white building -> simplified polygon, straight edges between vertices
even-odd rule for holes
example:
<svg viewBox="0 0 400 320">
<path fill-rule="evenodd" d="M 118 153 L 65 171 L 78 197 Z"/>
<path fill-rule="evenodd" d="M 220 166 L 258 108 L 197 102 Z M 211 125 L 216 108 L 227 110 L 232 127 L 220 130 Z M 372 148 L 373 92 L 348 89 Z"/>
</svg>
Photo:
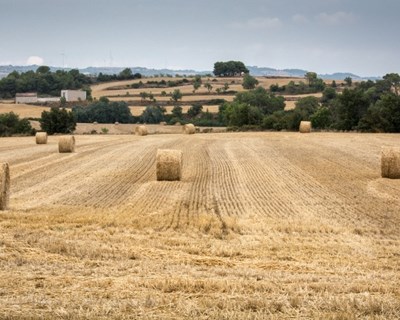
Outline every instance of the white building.
<svg viewBox="0 0 400 320">
<path fill-rule="evenodd" d="M 30 103 L 37 103 L 38 101 L 37 93 L 16 93 L 15 102 L 17 104 L 23 103 L 21 104 Z"/>
<path fill-rule="evenodd" d="M 67 102 L 79 101 L 83 101 L 86 100 L 86 91 L 78 90 L 62 90 L 61 93 L 61 97 L 63 97 L 65 98 Z"/>
</svg>

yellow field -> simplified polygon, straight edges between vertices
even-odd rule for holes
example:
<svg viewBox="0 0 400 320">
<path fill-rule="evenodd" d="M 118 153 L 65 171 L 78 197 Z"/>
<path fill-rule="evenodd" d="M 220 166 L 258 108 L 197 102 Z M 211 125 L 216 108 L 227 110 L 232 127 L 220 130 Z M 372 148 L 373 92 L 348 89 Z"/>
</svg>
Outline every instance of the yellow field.
<svg viewBox="0 0 400 320">
<path fill-rule="evenodd" d="M 48 107 L 37 106 L 25 104 L 4 103 L 0 103 L 0 114 L 2 113 L 6 113 L 13 112 L 17 114 L 22 118 L 26 118 L 30 117 L 35 118 L 40 118 L 43 111 L 47 111 L 51 109 Z"/>
<path fill-rule="evenodd" d="M 398 319 L 400 314 L 400 213 L 400 180 L 380 179 L 380 146 L 400 146 L 399 136 L 394 134 L 284 133 L 220 133 L 187 135 L 175 134 L 140 137 L 131 135 L 96 135 L 76 136 L 76 154 L 57 153 L 57 136 L 50 137 L 48 145 L 34 145 L 34 138 L 1 138 L 0 162 L 9 161 L 11 173 L 10 210 L 0 212 L 0 319 L 126 319 L 130 318 L 163 319 Z M 182 182 L 158 182 L 155 178 L 155 155 L 158 148 L 181 149 L 184 156 Z"/>
</svg>

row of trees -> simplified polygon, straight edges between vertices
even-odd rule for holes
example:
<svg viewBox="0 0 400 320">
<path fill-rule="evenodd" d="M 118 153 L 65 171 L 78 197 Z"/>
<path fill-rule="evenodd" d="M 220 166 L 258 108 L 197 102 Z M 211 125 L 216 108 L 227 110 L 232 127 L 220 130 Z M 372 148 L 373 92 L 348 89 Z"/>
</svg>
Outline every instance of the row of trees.
<svg viewBox="0 0 400 320">
<path fill-rule="evenodd" d="M 387 74 L 382 80 L 361 82 L 353 88 L 345 88 L 342 94 L 337 94 L 334 88 L 326 86 L 320 99 L 311 96 L 303 98 L 298 101 L 294 110 L 285 111 L 283 98 L 277 97 L 260 87 L 252 91 L 237 94 L 233 102 L 224 104 L 220 110 L 223 114 L 223 118 L 228 126 L 241 127 L 249 127 L 278 130 L 298 130 L 300 121 L 305 120 L 311 121 L 314 128 L 319 129 L 329 129 L 349 131 L 354 130 L 373 132 L 400 132 L 400 76 L 396 74 Z"/>
<path fill-rule="evenodd" d="M 35 71 L 29 71 L 21 73 L 15 71 L 11 73 L 6 77 L 0 80 L 0 98 L 5 99 L 13 98 L 17 92 L 37 92 L 43 95 L 60 96 L 61 90 L 66 89 L 85 89 L 90 96 L 90 90 L 89 86 L 91 82 L 90 78 L 81 73 L 76 68 L 69 71 L 65 71 L 59 70 L 55 72 L 51 72 L 49 67 L 45 66 L 41 66 Z"/>
</svg>

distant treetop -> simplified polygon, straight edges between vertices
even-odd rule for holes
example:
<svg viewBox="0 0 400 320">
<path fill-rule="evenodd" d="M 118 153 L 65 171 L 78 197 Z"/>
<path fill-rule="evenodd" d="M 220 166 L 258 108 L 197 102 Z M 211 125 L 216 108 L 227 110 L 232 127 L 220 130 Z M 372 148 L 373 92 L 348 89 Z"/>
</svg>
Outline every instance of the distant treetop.
<svg viewBox="0 0 400 320">
<path fill-rule="evenodd" d="M 243 62 L 239 61 L 229 61 L 225 62 L 216 62 L 214 65 L 214 70 L 213 72 L 215 76 L 226 77 L 239 76 L 243 73 L 248 75 L 249 71 L 246 67 Z"/>
</svg>

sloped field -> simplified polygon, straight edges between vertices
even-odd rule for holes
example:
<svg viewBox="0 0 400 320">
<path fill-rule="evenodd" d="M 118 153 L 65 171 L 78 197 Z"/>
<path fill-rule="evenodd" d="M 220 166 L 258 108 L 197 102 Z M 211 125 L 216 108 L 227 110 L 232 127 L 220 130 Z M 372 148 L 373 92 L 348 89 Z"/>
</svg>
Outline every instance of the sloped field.
<svg viewBox="0 0 400 320">
<path fill-rule="evenodd" d="M 57 153 L 57 137 L 50 137 L 48 145 L 34 145 L 34 138 L 1 138 L 0 161 L 10 162 L 12 187 L 10 210 L 0 212 L 0 318 L 150 318 L 176 319 L 187 318 L 212 319 L 319 318 L 327 319 L 346 318 L 397 319 L 400 315 L 400 230 L 400 180 L 380 179 L 380 147 L 386 145 L 400 146 L 399 135 L 319 133 L 306 134 L 290 133 L 222 133 L 218 134 L 132 136 L 77 136 L 76 154 Z M 157 148 L 182 149 L 184 155 L 183 180 L 175 182 L 157 182 L 155 178 L 155 156 Z"/>
</svg>

